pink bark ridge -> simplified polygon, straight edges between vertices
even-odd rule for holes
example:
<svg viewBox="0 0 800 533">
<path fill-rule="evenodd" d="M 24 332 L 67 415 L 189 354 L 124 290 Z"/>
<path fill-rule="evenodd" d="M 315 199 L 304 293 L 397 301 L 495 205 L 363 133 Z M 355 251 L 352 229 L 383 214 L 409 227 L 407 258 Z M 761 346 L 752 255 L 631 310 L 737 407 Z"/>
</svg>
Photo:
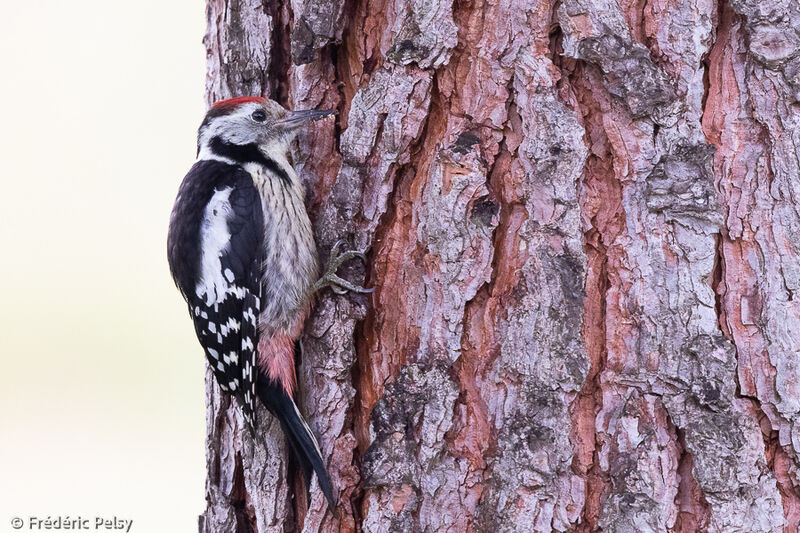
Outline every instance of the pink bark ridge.
<svg viewBox="0 0 800 533">
<path fill-rule="evenodd" d="M 370 252 L 367 269 L 353 263 L 347 275 L 377 288 L 371 298 L 322 294 L 305 326 L 298 376 L 299 400 L 320 442 L 341 501 L 334 516 L 316 489 L 307 510 L 291 496 L 303 496 L 276 423 L 264 412 L 257 443 L 241 430 L 241 419 L 209 379 L 207 508 L 200 521 L 203 531 L 796 531 L 800 520 L 800 383 L 800 303 L 799 186 L 800 10 L 795 2 L 761 0 L 500 2 L 385 0 L 297 0 L 264 4 L 251 0 L 208 1 L 208 100 L 262 93 L 294 108 L 336 108 L 338 124 L 318 123 L 299 140 L 294 162 L 308 185 L 308 201 L 323 252 L 342 236 Z"/>
</svg>

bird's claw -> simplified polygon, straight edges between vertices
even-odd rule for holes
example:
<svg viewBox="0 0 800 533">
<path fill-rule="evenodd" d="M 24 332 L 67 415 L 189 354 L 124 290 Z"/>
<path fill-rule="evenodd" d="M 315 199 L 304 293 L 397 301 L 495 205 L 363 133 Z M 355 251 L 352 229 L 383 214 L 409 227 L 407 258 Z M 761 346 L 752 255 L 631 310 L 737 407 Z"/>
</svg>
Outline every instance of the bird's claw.
<svg viewBox="0 0 800 533">
<path fill-rule="evenodd" d="M 355 258 L 359 258 L 366 262 L 367 258 L 365 253 L 357 250 L 350 250 L 339 254 L 339 250 L 345 241 L 339 240 L 333 245 L 325 268 L 325 272 L 321 278 L 315 284 L 313 290 L 316 292 L 326 287 L 330 287 L 333 292 L 340 295 L 344 295 L 349 291 L 364 294 L 372 293 L 374 288 L 367 289 L 356 285 L 338 276 L 336 273 L 341 265 L 348 260 Z"/>
</svg>

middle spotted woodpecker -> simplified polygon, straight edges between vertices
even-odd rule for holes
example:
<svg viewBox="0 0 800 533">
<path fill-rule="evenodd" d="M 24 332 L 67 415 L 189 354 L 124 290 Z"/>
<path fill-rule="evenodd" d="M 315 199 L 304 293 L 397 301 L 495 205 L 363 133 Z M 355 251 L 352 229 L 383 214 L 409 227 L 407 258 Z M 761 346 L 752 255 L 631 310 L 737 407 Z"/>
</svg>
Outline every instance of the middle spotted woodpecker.
<svg viewBox="0 0 800 533">
<path fill-rule="evenodd" d="M 319 268 L 311 225 L 304 203 L 305 189 L 287 158 L 290 143 L 303 123 L 334 116 L 330 110 L 288 111 L 274 101 L 258 97 L 240 97 L 214 103 L 198 130 L 198 158 L 181 184 L 171 216 L 168 237 L 168 259 L 173 278 L 187 302 L 199 340 L 221 389 L 237 398 L 247 427 L 255 430 L 256 397 L 277 417 L 302 469 L 308 490 L 313 471 L 331 507 L 336 502 L 317 441 L 293 400 L 295 388 L 295 347 L 314 292 L 327 285 L 339 294 L 346 290 L 369 292 L 335 275 L 341 262 L 364 255 L 353 251 L 339 254 L 335 245 L 324 276 L 318 280 Z"/>
</svg>

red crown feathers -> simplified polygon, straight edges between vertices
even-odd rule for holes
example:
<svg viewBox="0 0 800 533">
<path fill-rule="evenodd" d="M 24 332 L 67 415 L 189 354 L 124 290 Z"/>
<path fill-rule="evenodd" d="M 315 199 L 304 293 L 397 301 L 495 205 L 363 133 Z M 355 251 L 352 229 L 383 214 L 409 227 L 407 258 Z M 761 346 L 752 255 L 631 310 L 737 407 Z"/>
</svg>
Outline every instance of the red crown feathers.
<svg viewBox="0 0 800 533">
<path fill-rule="evenodd" d="M 215 102 L 212 106 L 212 108 L 217 109 L 229 109 L 237 107 L 246 103 L 255 102 L 263 105 L 266 101 L 264 97 L 258 97 L 244 96 L 242 97 L 236 97 L 222 100 Z"/>
</svg>

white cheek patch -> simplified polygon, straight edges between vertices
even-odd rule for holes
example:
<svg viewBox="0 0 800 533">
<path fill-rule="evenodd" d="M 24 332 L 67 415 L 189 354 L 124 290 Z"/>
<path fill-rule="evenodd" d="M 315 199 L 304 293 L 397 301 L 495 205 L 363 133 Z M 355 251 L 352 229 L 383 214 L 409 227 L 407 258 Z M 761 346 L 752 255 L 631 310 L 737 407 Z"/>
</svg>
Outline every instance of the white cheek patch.
<svg viewBox="0 0 800 533">
<path fill-rule="evenodd" d="M 204 300 L 207 306 L 224 301 L 230 288 L 230 284 L 224 275 L 221 263 L 221 256 L 228 246 L 231 237 L 227 222 L 231 209 L 229 198 L 232 191 L 231 186 L 215 192 L 204 211 L 204 216 L 200 230 L 200 245 L 202 250 L 200 279 L 196 287 L 196 295 Z"/>
</svg>

